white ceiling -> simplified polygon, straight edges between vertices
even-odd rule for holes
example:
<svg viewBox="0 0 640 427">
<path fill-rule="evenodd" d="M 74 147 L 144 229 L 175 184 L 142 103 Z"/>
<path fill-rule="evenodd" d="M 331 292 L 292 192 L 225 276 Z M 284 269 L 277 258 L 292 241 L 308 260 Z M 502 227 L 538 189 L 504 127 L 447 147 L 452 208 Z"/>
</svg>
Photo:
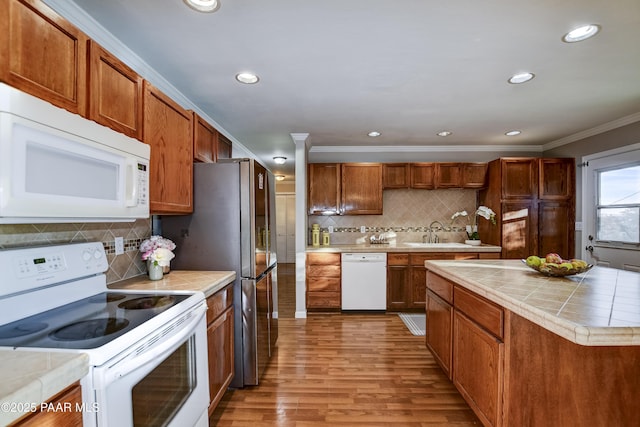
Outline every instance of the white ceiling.
<svg viewBox="0 0 640 427">
<path fill-rule="evenodd" d="M 543 145 L 616 120 L 640 120 L 640 0 L 546 0 L 532 1 L 510 0 L 323 0 L 221 0 L 221 8 L 213 14 L 201 14 L 186 7 L 181 0 L 73 0 L 81 8 L 171 84 L 228 135 L 262 159 L 275 172 L 293 176 L 293 161 L 280 168 L 270 160 L 274 155 L 295 156 L 291 133 L 308 133 L 312 149 L 325 152 L 317 158 L 342 160 L 344 146 L 361 147 L 349 150 L 382 151 L 388 160 L 400 158 L 379 145 L 423 161 L 431 150 L 454 160 L 472 146 L 480 151 L 488 146 L 516 150 L 540 150 Z M 603 30 L 591 40 L 570 44 L 560 41 L 564 33 L 584 23 L 599 23 Z M 259 74 L 261 81 L 255 85 L 242 85 L 233 80 L 236 73 L 249 70 Z M 506 82 L 513 73 L 531 70 L 537 77 L 527 84 L 511 85 Z M 523 130 L 520 136 L 506 137 L 504 132 L 514 129 Z M 444 129 L 454 132 L 445 139 L 435 134 Z M 374 140 L 366 134 L 375 129 L 383 134 Z M 48 0 L 53 7 L 64 1 Z M 414 148 L 423 154 L 409 154 Z"/>
</svg>

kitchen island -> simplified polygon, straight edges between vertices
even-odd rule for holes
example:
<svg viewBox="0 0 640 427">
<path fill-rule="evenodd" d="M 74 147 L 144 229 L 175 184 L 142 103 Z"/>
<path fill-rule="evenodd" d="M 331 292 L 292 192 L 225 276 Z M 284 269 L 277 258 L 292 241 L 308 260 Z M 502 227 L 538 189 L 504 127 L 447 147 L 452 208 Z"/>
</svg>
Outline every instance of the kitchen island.
<svg viewBox="0 0 640 427">
<path fill-rule="evenodd" d="M 480 260 L 448 261 L 425 261 L 427 272 L 427 345 L 445 371 L 485 425 L 502 426 L 623 426 L 640 425 L 640 413 L 635 406 L 640 393 L 640 274 L 597 266 L 583 274 L 561 278 L 547 277 L 527 267 L 520 260 Z"/>
</svg>

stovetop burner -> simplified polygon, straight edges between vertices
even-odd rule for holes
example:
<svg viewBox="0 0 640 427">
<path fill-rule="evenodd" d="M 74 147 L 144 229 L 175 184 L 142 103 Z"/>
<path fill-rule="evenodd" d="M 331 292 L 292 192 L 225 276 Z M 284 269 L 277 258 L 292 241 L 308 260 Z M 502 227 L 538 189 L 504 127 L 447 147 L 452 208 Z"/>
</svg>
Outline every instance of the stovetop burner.
<svg viewBox="0 0 640 427">
<path fill-rule="evenodd" d="M 25 321 L 15 325 L 16 322 L 6 325 L 0 327 L 0 339 L 11 338 L 15 338 L 36 333 L 45 329 L 48 327 L 48 323 L 34 321 L 34 322 Z"/>
<path fill-rule="evenodd" d="M 171 295 L 165 295 L 161 296 L 144 297 L 137 298 L 120 303 L 117 307 L 129 310 L 154 309 L 167 309 L 175 304 L 175 298 Z"/>
<path fill-rule="evenodd" d="M 118 301 L 123 299 L 127 297 L 127 294 L 112 292 L 102 293 L 89 298 L 89 302 L 94 303 L 108 303 Z"/>
<path fill-rule="evenodd" d="M 52 339 L 64 341 L 75 341 L 93 339 L 107 336 L 117 332 L 127 327 L 130 322 L 125 319 L 121 319 L 110 317 L 102 318 L 76 322 L 58 329 L 49 334 Z"/>
</svg>

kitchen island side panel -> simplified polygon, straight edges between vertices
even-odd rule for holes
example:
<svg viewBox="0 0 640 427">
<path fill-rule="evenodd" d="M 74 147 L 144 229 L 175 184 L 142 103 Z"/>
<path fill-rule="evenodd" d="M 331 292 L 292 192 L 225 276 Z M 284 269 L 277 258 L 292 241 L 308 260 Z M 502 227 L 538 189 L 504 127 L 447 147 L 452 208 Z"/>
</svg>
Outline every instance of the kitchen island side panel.
<svg viewBox="0 0 640 427">
<path fill-rule="evenodd" d="M 569 341 L 511 312 L 506 311 L 506 344 L 504 406 L 504 426 L 573 426 L 577 427 L 608 426 L 640 426 L 640 412 L 637 407 L 640 396 L 640 346 L 583 346 Z"/>
</svg>

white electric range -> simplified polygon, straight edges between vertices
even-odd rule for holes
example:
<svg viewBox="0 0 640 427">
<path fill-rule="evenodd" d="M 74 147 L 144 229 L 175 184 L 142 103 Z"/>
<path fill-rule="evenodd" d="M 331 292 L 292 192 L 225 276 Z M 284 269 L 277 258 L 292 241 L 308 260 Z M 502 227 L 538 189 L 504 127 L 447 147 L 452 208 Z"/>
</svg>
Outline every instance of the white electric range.
<svg viewBox="0 0 640 427">
<path fill-rule="evenodd" d="M 208 426 L 207 409 L 209 401 L 206 331 L 206 301 L 202 292 L 158 292 L 114 291 L 107 289 L 105 272 L 109 266 L 102 243 L 94 242 L 66 245 L 33 247 L 0 251 L 0 347 L 32 351 L 63 352 L 81 352 L 89 355 L 89 373 L 81 379 L 84 426 L 112 427 L 135 426 Z"/>
</svg>

